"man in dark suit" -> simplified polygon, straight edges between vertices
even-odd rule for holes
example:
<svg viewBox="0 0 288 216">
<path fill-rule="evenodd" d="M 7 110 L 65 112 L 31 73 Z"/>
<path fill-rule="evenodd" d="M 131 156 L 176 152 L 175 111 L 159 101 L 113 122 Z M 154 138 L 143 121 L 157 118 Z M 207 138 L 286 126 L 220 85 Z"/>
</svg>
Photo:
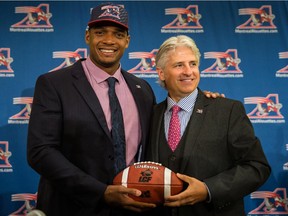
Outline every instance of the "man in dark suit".
<svg viewBox="0 0 288 216">
<path fill-rule="evenodd" d="M 255 137 L 252 125 L 248 118 L 241 102 L 234 100 L 219 97 L 215 99 L 206 98 L 198 87 L 200 77 L 199 68 L 200 52 L 193 40 L 186 36 L 178 36 L 167 39 L 161 46 L 156 56 L 156 67 L 159 77 L 159 83 L 168 90 L 168 98 L 154 108 L 150 137 L 151 141 L 147 151 L 147 160 L 158 162 L 176 172 L 179 178 L 185 182 L 186 186 L 183 192 L 174 196 L 167 197 L 164 206 L 154 209 L 154 215 L 177 216 L 221 216 L 245 216 L 243 197 L 256 190 L 266 181 L 270 174 L 271 170 L 264 154 L 259 139 Z"/>
<path fill-rule="evenodd" d="M 135 189 L 112 185 L 112 181 L 115 175 L 114 163 L 115 159 L 112 137 L 110 131 L 112 127 L 110 107 L 109 103 L 107 78 L 113 77 L 117 80 L 115 86 L 117 96 L 121 105 L 125 130 L 126 152 L 125 156 L 126 166 L 143 159 L 143 154 L 150 124 L 150 118 L 155 99 L 154 93 L 147 82 L 128 73 L 121 68 L 120 60 L 125 50 L 129 45 L 130 37 L 128 33 L 128 16 L 123 6 L 107 3 L 98 6 L 92 10 L 91 18 L 89 22 L 85 37 L 86 42 L 90 50 L 90 56 L 77 62 L 71 66 L 39 76 L 36 84 L 29 126 L 27 155 L 29 164 L 41 175 L 38 191 L 37 208 L 49 216 L 68 215 L 83 216 L 110 215 L 111 210 L 118 207 L 138 212 L 155 206 L 151 204 L 136 202 L 128 197 L 128 193 L 138 196 L 142 193 Z M 118 208 L 113 214 L 119 213 Z M 129 215 L 128 212 L 121 215 Z"/>
</svg>

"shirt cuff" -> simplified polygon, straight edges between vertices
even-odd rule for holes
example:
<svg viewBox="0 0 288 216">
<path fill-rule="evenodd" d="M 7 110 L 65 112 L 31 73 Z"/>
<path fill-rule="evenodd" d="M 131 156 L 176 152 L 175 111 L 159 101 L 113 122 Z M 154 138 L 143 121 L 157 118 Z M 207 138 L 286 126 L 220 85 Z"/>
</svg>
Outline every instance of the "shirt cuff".
<svg viewBox="0 0 288 216">
<path fill-rule="evenodd" d="M 211 195 L 210 191 L 208 187 L 205 182 L 203 182 L 208 192 L 208 195 L 205 202 L 210 203 L 212 198 Z"/>
</svg>

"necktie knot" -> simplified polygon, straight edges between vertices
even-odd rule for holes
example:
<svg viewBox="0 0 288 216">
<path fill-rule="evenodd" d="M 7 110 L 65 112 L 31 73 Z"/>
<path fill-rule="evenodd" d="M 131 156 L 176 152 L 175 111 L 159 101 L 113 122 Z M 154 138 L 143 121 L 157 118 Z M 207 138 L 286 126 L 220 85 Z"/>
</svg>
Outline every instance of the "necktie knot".
<svg viewBox="0 0 288 216">
<path fill-rule="evenodd" d="M 109 87 L 110 88 L 114 89 L 115 88 L 115 84 L 117 80 L 115 80 L 117 79 L 113 77 L 109 77 L 107 80 Z"/>
<path fill-rule="evenodd" d="M 178 114 L 178 113 L 181 109 L 179 106 L 175 105 L 171 108 L 172 110 L 172 115 L 174 115 Z"/>
</svg>

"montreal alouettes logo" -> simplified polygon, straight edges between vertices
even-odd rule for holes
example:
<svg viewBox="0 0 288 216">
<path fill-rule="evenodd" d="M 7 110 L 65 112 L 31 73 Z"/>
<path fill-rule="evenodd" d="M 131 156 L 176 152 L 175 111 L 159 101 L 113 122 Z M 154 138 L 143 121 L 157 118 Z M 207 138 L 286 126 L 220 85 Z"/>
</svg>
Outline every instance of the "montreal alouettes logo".
<svg viewBox="0 0 288 216">
<path fill-rule="evenodd" d="M 288 77 L 288 63 L 286 66 L 276 72 L 276 77 Z M 280 52 L 279 55 L 279 59 L 288 59 L 288 52 Z"/>
<path fill-rule="evenodd" d="M 286 188 L 278 188 L 273 191 L 257 191 L 250 194 L 251 199 L 258 199 L 262 200 L 262 203 L 256 208 L 248 213 L 248 216 L 255 215 L 287 215 L 288 213 L 288 201 L 286 192 Z"/>
<path fill-rule="evenodd" d="M 8 141 L 0 141 L 0 172 L 11 172 L 12 170 L 8 168 L 12 168 L 12 166 L 9 161 L 9 157 L 10 158 L 12 154 L 9 150 L 9 145 Z"/>
<path fill-rule="evenodd" d="M 101 7 L 102 8 L 100 9 L 105 11 L 99 16 L 99 18 L 104 16 L 107 17 L 113 17 L 119 19 L 120 19 L 120 8 L 118 7 L 122 7 L 122 8 L 125 6 L 121 5 L 122 6 L 118 5 L 109 5 Z"/>
<path fill-rule="evenodd" d="M 37 193 L 33 194 L 27 193 L 22 193 L 20 194 L 12 194 L 12 196 L 11 200 L 14 202 L 21 202 L 23 203 L 20 208 L 17 209 L 17 210 L 10 214 L 8 215 L 19 216 L 23 216 L 25 215 L 34 209 L 35 209 L 37 200 Z M 35 215 L 37 215 L 36 213 Z"/>
<path fill-rule="evenodd" d="M 33 100 L 33 97 L 19 97 L 17 98 L 13 98 L 13 104 L 15 105 L 19 105 L 23 106 L 23 107 L 20 112 L 10 117 L 8 121 L 9 124 L 28 124 L 29 122 L 31 112 L 31 108 Z"/>
<path fill-rule="evenodd" d="M 247 115 L 253 123 L 285 123 L 284 117 L 283 116 L 280 111 L 283 106 L 279 101 L 279 97 L 278 94 L 270 94 L 265 97 L 248 97 L 244 98 L 244 104 L 252 104 L 254 105 L 254 109 L 249 113 Z"/>
<path fill-rule="evenodd" d="M 200 24 L 200 20 L 202 16 L 199 12 L 198 5 L 189 5 L 188 7 L 184 8 L 166 8 L 165 11 L 165 15 L 169 15 L 174 16 L 174 19 L 169 23 L 162 27 L 161 32 L 164 33 L 172 33 L 176 30 L 181 30 L 181 33 L 193 33 L 203 33 L 204 31 L 202 25 Z"/>
<path fill-rule="evenodd" d="M 77 50 L 73 51 L 57 51 L 53 52 L 53 58 L 65 59 L 60 64 L 60 65 L 51 70 L 49 72 L 57 70 L 70 66 L 80 59 L 83 58 L 87 58 L 87 49 L 85 48 L 78 48 Z"/>
<path fill-rule="evenodd" d="M 34 31 L 39 32 L 37 31 L 46 32 L 53 32 L 53 26 L 50 22 L 50 18 L 52 17 L 52 13 L 50 13 L 49 6 L 49 4 L 41 4 L 37 6 L 23 6 L 15 7 L 15 13 L 18 14 L 24 14 L 24 18 L 20 21 L 16 23 L 11 26 L 10 31 L 29 32 L 29 31 L 34 32 Z"/>
<path fill-rule="evenodd" d="M 11 67 L 11 63 L 13 62 L 13 58 L 11 56 L 10 48 L 0 48 L 0 77 L 14 77 L 14 72 L 12 68 Z"/>
<path fill-rule="evenodd" d="M 234 77 L 236 78 L 243 77 L 243 74 L 239 67 L 240 62 L 241 64 L 241 60 L 238 56 L 238 54 L 237 49 L 228 49 L 227 51 L 223 52 L 205 52 L 204 55 L 204 59 L 213 59 L 214 61 L 211 66 L 201 71 L 201 77 L 230 77 L 228 78 Z"/>
<path fill-rule="evenodd" d="M 270 5 L 264 5 L 259 8 L 243 8 L 239 9 L 239 15 L 243 16 L 247 16 L 248 18 L 244 23 L 238 26 L 237 27 L 235 32 L 240 33 L 244 32 L 247 33 L 278 33 L 277 28 L 274 24 L 273 21 L 275 18 L 275 16 L 272 11 L 272 6 Z M 265 31 L 262 30 L 267 30 Z"/>
<path fill-rule="evenodd" d="M 129 59 L 137 59 L 139 60 L 137 65 L 129 70 L 127 71 L 134 74 L 139 77 L 154 77 L 154 78 L 158 77 L 157 74 L 155 66 L 155 58 L 156 54 L 158 51 L 158 49 L 154 49 L 150 52 L 130 52 L 129 55 Z"/>
</svg>

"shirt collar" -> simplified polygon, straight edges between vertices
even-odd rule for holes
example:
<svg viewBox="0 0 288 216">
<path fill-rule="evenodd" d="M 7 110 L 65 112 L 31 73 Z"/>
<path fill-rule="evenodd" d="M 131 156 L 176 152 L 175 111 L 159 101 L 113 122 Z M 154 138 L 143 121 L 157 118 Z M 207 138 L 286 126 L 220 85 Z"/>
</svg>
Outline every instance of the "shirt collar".
<svg viewBox="0 0 288 216">
<path fill-rule="evenodd" d="M 110 77 L 111 77 L 109 74 L 94 64 L 90 58 L 91 57 L 87 57 L 86 61 L 86 65 L 89 72 L 93 77 L 98 84 L 104 82 Z M 119 67 L 112 77 L 114 77 L 120 82 L 121 78 L 121 64 Z"/>
<path fill-rule="evenodd" d="M 183 98 L 177 103 L 171 98 L 168 95 L 167 100 L 167 111 L 168 111 L 175 105 L 179 106 L 182 109 L 188 112 L 190 112 L 193 108 L 195 104 L 198 93 L 198 89 L 196 88 L 191 94 Z"/>
</svg>

